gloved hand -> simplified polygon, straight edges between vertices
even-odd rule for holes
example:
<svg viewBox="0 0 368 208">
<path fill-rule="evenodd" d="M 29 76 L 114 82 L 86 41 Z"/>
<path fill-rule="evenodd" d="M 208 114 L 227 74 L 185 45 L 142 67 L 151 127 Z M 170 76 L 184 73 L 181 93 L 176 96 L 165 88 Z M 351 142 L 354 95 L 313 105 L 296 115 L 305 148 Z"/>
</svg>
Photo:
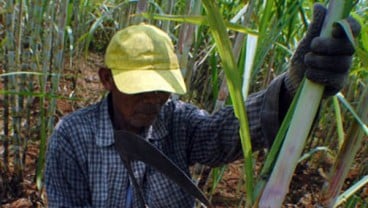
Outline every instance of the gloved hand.
<svg viewBox="0 0 368 208">
<path fill-rule="evenodd" d="M 313 19 L 309 27 L 306 35 L 299 44 L 292 58 L 288 73 L 285 79 L 285 85 L 290 93 L 294 94 L 305 74 L 309 80 L 325 85 L 325 89 L 324 96 L 329 96 L 335 94 L 342 89 L 347 79 L 352 60 L 352 56 L 354 52 L 354 48 L 341 26 L 337 24 L 334 25 L 331 39 L 319 37 L 325 16 L 327 11 L 325 7 L 319 4 L 315 4 L 313 12 Z M 347 20 L 355 37 L 359 34 L 361 28 L 359 23 L 351 17 L 348 17 Z"/>
</svg>

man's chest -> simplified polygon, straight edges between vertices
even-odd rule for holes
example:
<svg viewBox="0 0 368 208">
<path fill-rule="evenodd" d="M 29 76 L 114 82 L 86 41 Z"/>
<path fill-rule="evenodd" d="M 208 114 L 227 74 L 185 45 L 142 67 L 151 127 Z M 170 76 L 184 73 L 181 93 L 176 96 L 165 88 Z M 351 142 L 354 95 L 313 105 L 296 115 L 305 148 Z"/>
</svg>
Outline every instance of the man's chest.
<svg viewBox="0 0 368 208">
<path fill-rule="evenodd" d="M 91 193 L 92 203 L 94 207 L 122 207 L 126 202 L 127 190 L 129 186 L 133 188 L 133 206 L 139 204 L 137 194 L 137 187 L 134 186 L 127 170 L 116 151 L 113 147 L 107 147 L 105 148 L 101 148 L 95 151 L 89 156 L 88 167 L 89 176 L 88 180 Z M 132 168 L 135 180 L 136 180 L 146 202 L 151 207 L 193 207 L 193 198 L 186 193 L 178 186 L 164 175 L 142 162 L 138 161 L 134 161 L 132 164 Z"/>
</svg>

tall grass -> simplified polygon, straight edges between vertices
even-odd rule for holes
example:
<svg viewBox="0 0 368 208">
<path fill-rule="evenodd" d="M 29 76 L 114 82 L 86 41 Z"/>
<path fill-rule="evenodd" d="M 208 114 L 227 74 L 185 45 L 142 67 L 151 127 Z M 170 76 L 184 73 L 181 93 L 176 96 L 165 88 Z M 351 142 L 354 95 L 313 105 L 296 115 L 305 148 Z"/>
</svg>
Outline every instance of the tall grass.
<svg viewBox="0 0 368 208">
<path fill-rule="evenodd" d="M 368 123 L 368 87 L 363 92 L 357 108 L 358 113 L 355 113 L 353 109 L 350 109 L 356 119 L 353 123 L 347 135 L 347 139 L 343 142 L 342 146 L 338 153 L 335 163 L 329 174 L 330 174 L 330 179 L 326 182 L 323 192 L 322 190 L 323 195 L 322 202 L 323 206 L 332 207 L 336 204 L 341 204 L 337 200 L 345 179 L 353 162 L 356 154 L 359 149 L 364 137 L 363 136 L 368 134 L 368 129 L 366 123 Z M 363 181 L 362 180 L 361 184 L 368 183 Z"/>
<path fill-rule="evenodd" d="M 20 1 L 8 1 L 4 3 L 6 8 L 4 18 L 6 23 L 5 28 L 6 40 L 2 50 L 4 59 L 1 59 L 6 73 L 1 76 L 4 86 L 0 93 L 4 95 L 6 103 L 3 107 L 4 117 L 4 149 L 3 160 L 6 165 L 11 158 L 14 167 L 14 171 L 11 177 L 15 184 L 23 184 L 23 180 L 28 143 L 36 141 L 40 142 L 40 151 L 36 174 L 38 188 L 41 188 L 46 140 L 52 130 L 55 123 L 56 99 L 59 92 L 59 81 L 63 71 L 64 45 L 64 38 L 66 22 L 66 13 L 68 1 L 43 1 L 39 0 L 29 1 Z"/>
<path fill-rule="evenodd" d="M 112 34 L 123 27 L 143 21 L 156 25 L 167 31 L 174 41 L 189 91 L 187 95 L 175 99 L 181 99 L 195 104 L 209 111 L 216 111 L 217 106 L 228 104 L 235 106 L 237 116 L 243 117 L 245 110 L 239 110 L 247 93 L 251 93 L 266 87 L 273 78 L 286 70 L 292 53 L 305 32 L 311 15 L 311 9 L 314 1 L 300 0 L 286 0 L 246 1 L 227 1 L 169 0 L 165 1 L 141 0 L 102 1 L 80 0 L 67 1 L 59 0 L 0 0 L 0 87 L 0 115 L 0 144 L 1 149 L 0 172 L 3 178 L 0 182 L 0 196 L 4 199 L 22 195 L 27 149 L 30 143 L 38 143 L 40 152 L 38 157 L 37 170 L 34 174 L 34 182 L 41 191 L 42 187 L 44 156 L 47 140 L 57 119 L 58 101 L 68 99 L 75 100 L 74 94 L 67 94 L 60 87 L 60 82 L 65 80 L 65 66 L 75 70 L 76 79 L 80 79 L 74 62 L 92 50 L 99 53 L 103 52 Z M 323 152 L 330 157 L 340 154 L 339 144 L 350 140 L 350 123 L 357 120 L 350 112 L 357 111 L 359 103 L 365 103 L 358 98 L 367 86 L 368 48 L 368 2 L 361 1 L 355 6 L 354 15 L 363 23 L 362 34 L 358 39 L 356 54 L 348 87 L 342 91 L 352 110 L 348 110 L 347 105 L 335 101 L 336 111 L 332 110 L 332 100 L 326 100 L 321 107 L 321 114 L 315 128 L 319 133 L 312 132 L 303 149 L 305 162 L 309 159 L 314 152 Z M 243 185 L 243 176 L 238 183 L 246 191 L 247 205 L 252 206 L 261 192 L 252 186 L 261 187 L 268 180 L 269 171 L 273 166 L 273 162 L 267 162 L 261 174 L 255 171 L 253 153 L 247 133 L 242 133 L 246 178 L 247 186 Z M 250 35 L 257 38 L 252 66 L 243 72 L 247 62 L 245 57 L 250 55 L 248 39 Z M 354 189 L 353 194 L 347 194 L 351 200 L 343 200 L 350 204 L 359 203 L 365 200 L 360 198 L 358 189 Z M 215 188 L 226 168 L 213 170 L 213 184 L 207 184 Z M 356 150 L 360 157 L 367 157 L 367 147 L 363 146 Z M 367 140 L 367 135 L 363 125 L 356 125 L 356 129 L 364 129 L 360 140 Z M 18 184 L 18 193 L 10 193 L 11 184 Z M 362 164 L 360 178 L 364 179 L 366 167 Z M 330 117 L 337 115 L 341 118 L 337 123 L 331 121 Z M 339 157 L 333 157 L 337 164 L 346 160 Z M 247 122 L 242 121 L 242 132 L 246 132 Z M 245 94 L 235 94 L 234 90 L 241 92 L 244 87 Z M 243 76 L 249 77 L 249 81 L 244 83 Z M 276 155 L 272 151 L 268 154 L 275 159 Z M 247 12 L 240 12 L 247 5 Z M 364 123 L 364 116 L 357 117 Z M 231 22 L 234 17 L 239 21 Z M 74 86 L 73 90 L 78 90 L 78 86 Z M 340 133 L 336 134 L 336 127 Z"/>
</svg>

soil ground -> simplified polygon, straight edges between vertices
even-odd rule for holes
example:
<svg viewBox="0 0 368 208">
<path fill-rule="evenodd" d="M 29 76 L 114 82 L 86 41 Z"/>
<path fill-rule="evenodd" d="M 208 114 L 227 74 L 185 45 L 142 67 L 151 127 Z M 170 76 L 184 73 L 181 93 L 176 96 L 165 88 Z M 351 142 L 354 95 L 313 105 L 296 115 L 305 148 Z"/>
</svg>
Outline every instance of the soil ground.
<svg viewBox="0 0 368 208">
<path fill-rule="evenodd" d="M 77 109 L 98 101 L 104 92 L 97 76 L 97 71 L 102 61 L 101 56 L 90 54 L 89 58 L 79 60 L 74 63 L 73 70 L 66 66 L 64 78 L 61 83 L 60 92 L 64 97 L 69 97 L 71 94 L 78 99 L 74 100 L 63 99 L 59 99 L 57 103 L 57 116 L 60 117 Z M 283 207 L 316 207 L 320 199 L 320 190 L 325 180 L 326 172 L 332 163 L 321 154 L 315 154 L 312 159 L 298 165 L 292 180 L 289 193 L 287 196 Z M 30 141 L 28 145 L 24 175 L 24 179 L 22 183 L 13 184 L 10 180 L 11 187 L 7 187 L 8 192 L 0 202 L 0 207 L 11 208 L 47 207 L 44 190 L 38 191 L 34 182 L 36 162 L 39 152 L 39 145 L 38 141 Z M 214 207 L 220 208 L 241 207 L 245 200 L 244 189 L 240 182 L 243 168 L 243 162 L 240 160 L 228 165 L 223 177 L 214 192 L 210 197 Z M 359 173 L 359 169 L 353 167 L 347 179 L 347 184 L 355 179 Z M 12 179 L 12 172 L 5 173 L 1 172 L 0 185 L 3 184 L 1 180 Z M 364 187 L 360 194 L 362 198 L 368 199 L 368 187 Z M 262 163 L 262 157 L 258 155 L 256 163 L 256 170 L 260 170 Z M 209 192 L 211 188 L 206 184 L 203 189 Z M 3 145 L 0 145 L 0 156 L 3 151 Z M 367 162 L 367 158 L 361 158 L 361 161 Z M 0 98 L 0 108 L 2 104 Z"/>
</svg>

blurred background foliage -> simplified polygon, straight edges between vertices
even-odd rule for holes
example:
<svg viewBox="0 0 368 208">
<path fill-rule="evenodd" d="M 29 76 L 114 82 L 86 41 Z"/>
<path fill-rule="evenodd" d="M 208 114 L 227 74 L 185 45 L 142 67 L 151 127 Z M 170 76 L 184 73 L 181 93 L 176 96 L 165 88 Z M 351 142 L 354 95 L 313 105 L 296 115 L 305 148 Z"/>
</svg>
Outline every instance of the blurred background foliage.
<svg viewBox="0 0 368 208">
<path fill-rule="evenodd" d="M 143 22 L 153 24 L 168 32 L 173 40 L 189 92 L 182 97 L 173 96 L 173 99 L 182 99 L 214 113 L 219 106 L 231 103 L 220 56 L 206 18 L 210 18 L 200 0 L 13 0 L 0 0 L 0 116 L 0 199 L 2 204 L 25 194 L 25 178 L 31 178 L 30 183 L 37 187 L 40 206 L 45 205 L 42 182 L 47 139 L 58 119 L 66 113 L 61 106 L 67 104 L 74 110 L 98 100 L 104 91 L 83 91 L 79 81 L 87 79 L 81 76 L 80 60 L 84 60 L 96 69 L 102 64 L 101 60 L 109 40 L 115 32 L 126 26 Z M 214 2 L 228 29 L 227 33 L 232 45 L 232 50 L 225 52 L 233 54 L 241 77 L 244 82 L 242 87 L 243 96 L 263 89 L 278 75 L 286 71 L 292 54 L 307 28 L 311 18 L 314 0 L 218 0 Z M 360 143 L 356 144 L 357 154 L 352 156 L 355 175 L 350 184 L 357 184 L 363 187 L 355 190 L 340 202 L 352 207 L 356 205 L 367 206 L 367 187 L 368 163 L 367 112 L 360 113 L 359 108 L 366 108 L 368 73 L 368 2 L 361 0 L 355 5 L 352 14 L 362 25 L 361 35 L 357 39 L 357 49 L 349 79 L 349 83 L 338 96 L 326 99 L 322 104 L 317 122 L 306 144 L 301 162 L 307 166 L 320 161 L 313 161 L 315 153 L 321 153 L 324 161 L 329 161 L 329 167 L 337 162 L 341 146 L 353 136 L 351 132 L 355 122 L 359 121 L 355 131 L 362 131 Z M 212 169 L 201 166 L 195 166 L 192 171 L 201 188 L 205 189 L 210 198 L 227 167 Z M 37 145 L 36 169 L 31 175 L 25 174 L 28 169 L 26 159 L 32 145 Z M 240 176 L 238 185 L 243 187 L 244 181 Z M 266 152 L 253 154 L 256 161 L 259 154 L 263 156 Z M 255 182 L 257 179 L 256 167 L 251 167 L 255 174 Z M 240 207 L 246 206 L 244 202 L 239 202 Z"/>
</svg>

